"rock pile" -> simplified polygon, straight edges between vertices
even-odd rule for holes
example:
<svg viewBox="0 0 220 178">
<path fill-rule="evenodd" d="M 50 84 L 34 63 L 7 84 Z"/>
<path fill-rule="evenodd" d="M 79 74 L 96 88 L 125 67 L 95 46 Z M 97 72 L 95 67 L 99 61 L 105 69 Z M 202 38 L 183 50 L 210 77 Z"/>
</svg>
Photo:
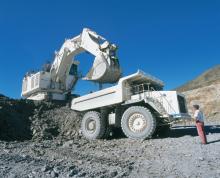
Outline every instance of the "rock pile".
<svg viewBox="0 0 220 178">
<path fill-rule="evenodd" d="M 47 139 L 52 139 L 56 137 L 64 137 L 68 139 L 76 137 L 79 137 L 80 117 L 81 117 L 79 113 L 73 111 L 67 106 L 63 103 L 41 102 L 36 102 L 24 100 L 16 100 L 0 95 L 0 139 L 5 140 L 27 140 L 32 139 L 36 140 Z"/>
</svg>

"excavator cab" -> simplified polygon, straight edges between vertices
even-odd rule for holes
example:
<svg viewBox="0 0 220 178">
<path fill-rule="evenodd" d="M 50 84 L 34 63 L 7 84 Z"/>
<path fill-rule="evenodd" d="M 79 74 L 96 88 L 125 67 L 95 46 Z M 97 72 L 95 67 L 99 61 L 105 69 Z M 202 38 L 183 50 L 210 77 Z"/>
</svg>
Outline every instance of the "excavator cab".
<svg viewBox="0 0 220 178">
<path fill-rule="evenodd" d="M 74 63 L 73 63 L 70 69 L 69 74 L 70 75 L 77 76 L 78 74 L 78 65 Z"/>
</svg>

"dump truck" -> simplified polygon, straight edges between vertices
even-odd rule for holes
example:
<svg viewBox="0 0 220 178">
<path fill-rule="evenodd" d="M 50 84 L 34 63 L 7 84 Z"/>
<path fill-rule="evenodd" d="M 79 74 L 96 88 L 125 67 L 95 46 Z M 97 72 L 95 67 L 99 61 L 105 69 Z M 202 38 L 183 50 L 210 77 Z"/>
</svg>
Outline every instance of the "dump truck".
<svg viewBox="0 0 220 178">
<path fill-rule="evenodd" d="M 164 83 L 155 77 L 142 71 L 138 70 L 137 72 L 131 75 L 120 78 L 117 85 L 107 88 L 73 99 L 71 105 L 71 109 L 84 113 L 81 125 L 81 130 L 84 136 L 88 139 L 94 139 L 105 138 L 109 136 L 109 132 L 115 128 L 121 128 L 126 136 L 133 139 L 144 139 L 151 138 L 157 129 L 165 130 L 164 128 L 168 130 L 171 124 L 182 120 L 186 120 L 191 118 L 188 113 L 184 96 L 176 91 L 163 91 Z"/>
<path fill-rule="evenodd" d="M 66 100 L 70 95 L 72 90 L 80 78 L 101 84 L 112 83 L 114 85 L 105 89 L 101 88 L 97 91 L 81 96 L 72 99 L 70 108 L 83 114 L 81 126 L 82 133 L 86 138 L 90 140 L 106 138 L 116 129 L 121 129 L 126 136 L 133 139 L 144 139 L 151 138 L 158 129 L 168 128 L 173 123 L 182 120 L 190 119 L 186 105 L 185 97 L 181 94 L 174 91 L 163 91 L 164 82 L 157 78 L 140 70 L 133 74 L 122 77 L 122 74 L 117 55 L 117 46 L 111 43 L 104 38 L 88 28 L 84 28 L 81 34 L 71 39 L 66 40 L 59 51 L 55 53 L 55 58 L 52 64 L 45 67 L 42 71 L 27 73 L 23 79 L 22 90 L 22 97 L 27 99 L 36 100 Z M 79 61 L 75 60 L 75 56 L 83 52 L 87 52 L 95 56 L 93 66 L 85 77 L 80 76 L 78 72 Z"/>
</svg>

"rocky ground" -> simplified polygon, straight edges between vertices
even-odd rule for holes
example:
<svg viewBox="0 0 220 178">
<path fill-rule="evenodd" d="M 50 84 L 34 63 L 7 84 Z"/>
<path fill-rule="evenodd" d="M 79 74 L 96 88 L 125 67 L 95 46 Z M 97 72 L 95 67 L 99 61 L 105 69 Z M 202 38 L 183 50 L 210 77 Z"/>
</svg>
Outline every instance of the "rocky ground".
<svg viewBox="0 0 220 178">
<path fill-rule="evenodd" d="M 209 145 L 201 145 L 195 129 L 192 125 L 185 127 L 181 125 L 176 125 L 172 128 L 170 133 L 161 137 L 156 136 L 150 140 L 140 141 L 136 141 L 125 138 L 123 136 L 113 137 L 108 140 L 87 141 L 81 135 L 79 131 L 80 121 L 81 114 L 71 111 L 64 103 L 35 103 L 22 100 L 13 100 L 2 97 L 0 105 L 0 177 L 74 177 L 158 177 L 220 177 L 220 154 L 219 150 L 220 146 L 220 124 L 218 119 L 210 120 L 206 123 L 206 129 Z"/>
<path fill-rule="evenodd" d="M 169 136 L 164 138 L 154 138 L 150 140 L 140 141 L 136 141 L 125 138 L 106 140 L 101 140 L 90 142 L 83 139 L 60 140 L 60 139 L 37 141 L 25 141 L 21 142 L 15 141 L 12 142 L 0 141 L 0 177 L 179 177 L 219 177 L 220 173 L 219 169 L 220 165 L 220 126 L 213 125 L 205 127 L 208 134 L 209 145 L 201 145 L 199 140 L 196 135 L 195 128 L 191 127 L 184 128 L 180 127 L 173 128 Z"/>
</svg>

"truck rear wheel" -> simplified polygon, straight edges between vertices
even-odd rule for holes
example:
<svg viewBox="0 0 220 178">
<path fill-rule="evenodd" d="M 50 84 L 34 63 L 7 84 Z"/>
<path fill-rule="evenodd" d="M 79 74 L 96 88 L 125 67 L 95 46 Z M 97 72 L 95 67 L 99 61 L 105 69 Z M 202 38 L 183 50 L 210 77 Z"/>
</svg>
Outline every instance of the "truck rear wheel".
<svg viewBox="0 0 220 178">
<path fill-rule="evenodd" d="M 137 139 L 145 139 L 150 138 L 153 134 L 155 130 L 156 126 L 156 120 L 148 109 L 144 107 L 140 106 L 131 106 L 133 107 L 129 107 L 124 113 L 122 117 L 121 124 L 122 129 L 124 133 L 128 138 Z"/>
<path fill-rule="evenodd" d="M 106 120 L 102 117 L 100 113 L 95 111 L 88 111 L 84 116 L 82 120 L 81 127 L 82 133 L 84 136 L 86 138 L 90 140 L 99 139 L 103 137 L 105 133 L 106 129 Z"/>
</svg>

